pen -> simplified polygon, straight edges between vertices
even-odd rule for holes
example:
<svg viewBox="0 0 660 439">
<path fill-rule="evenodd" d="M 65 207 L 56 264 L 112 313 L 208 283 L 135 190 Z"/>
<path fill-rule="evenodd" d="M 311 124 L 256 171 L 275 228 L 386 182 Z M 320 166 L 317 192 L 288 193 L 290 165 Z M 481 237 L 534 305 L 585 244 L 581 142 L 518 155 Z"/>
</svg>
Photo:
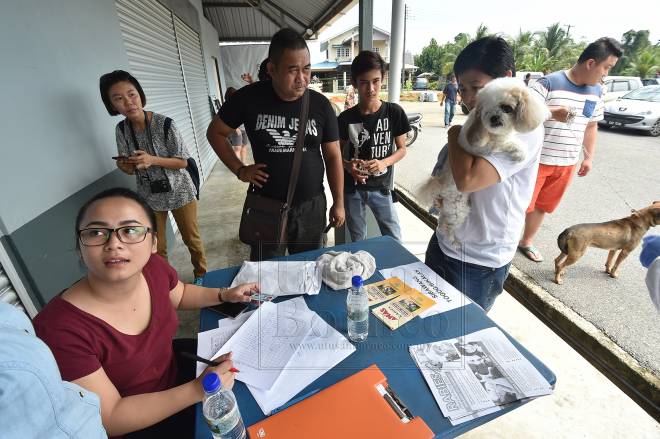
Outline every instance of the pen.
<svg viewBox="0 0 660 439">
<path fill-rule="evenodd" d="M 302 395 L 299 397 L 293 399 L 279 407 L 273 410 L 270 414 L 271 415 L 272 415 L 281 411 L 307 398 L 308 397 L 313 395 L 320 391 L 320 389 L 316 389 L 312 391 L 311 391 L 306 394 Z"/>
<path fill-rule="evenodd" d="M 183 356 L 190 359 L 206 364 L 210 366 L 216 366 L 220 365 L 220 363 L 215 361 L 204 358 L 194 354 L 188 352 L 182 351 L 181 354 Z M 236 373 L 240 372 L 239 370 L 233 367 L 228 370 L 231 372 Z"/>
</svg>

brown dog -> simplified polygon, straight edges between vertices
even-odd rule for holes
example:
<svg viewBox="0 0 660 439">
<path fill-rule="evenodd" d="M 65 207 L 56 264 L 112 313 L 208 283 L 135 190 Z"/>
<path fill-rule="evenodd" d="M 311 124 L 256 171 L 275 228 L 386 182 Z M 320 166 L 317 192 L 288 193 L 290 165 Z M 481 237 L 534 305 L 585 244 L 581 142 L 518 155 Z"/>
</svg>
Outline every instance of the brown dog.
<svg viewBox="0 0 660 439">
<path fill-rule="evenodd" d="M 566 267 L 575 263 L 585 252 L 589 246 L 610 250 L 605 265 L 605 271 L 613 278 L 618 277 L 618 270 L 620 265 L 630 252 L 636 248 L 649 228 L 660 224 L 660 201 L 656 201 L 651 205 L 638 211 L 633 210 L 629 217 L 602 223 L 589 223 L 574 225 L 564 230 L 558 237 L 557 243 L 561 253 L 555 260 L 555 283 L 561 284 L 564 271 Z M 616 262 L 612 265 L 615 254 L 620 249 Z"/>
</svg>

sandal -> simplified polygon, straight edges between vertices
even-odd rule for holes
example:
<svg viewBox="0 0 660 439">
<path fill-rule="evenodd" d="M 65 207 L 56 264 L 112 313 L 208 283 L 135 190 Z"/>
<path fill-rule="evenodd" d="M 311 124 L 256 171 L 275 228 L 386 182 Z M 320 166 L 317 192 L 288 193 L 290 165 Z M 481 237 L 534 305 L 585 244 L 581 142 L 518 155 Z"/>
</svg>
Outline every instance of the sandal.
<svg viewBox="0 0 660 439">
<path fill-rule="evenodd" d="M 529 246 L 518 246 L 518 248 L 523 254 L 526 257 L 530 260 L 536 262 L 542 262 L 544 259 L 541 253 L 533 244 Z"/>
</svg>

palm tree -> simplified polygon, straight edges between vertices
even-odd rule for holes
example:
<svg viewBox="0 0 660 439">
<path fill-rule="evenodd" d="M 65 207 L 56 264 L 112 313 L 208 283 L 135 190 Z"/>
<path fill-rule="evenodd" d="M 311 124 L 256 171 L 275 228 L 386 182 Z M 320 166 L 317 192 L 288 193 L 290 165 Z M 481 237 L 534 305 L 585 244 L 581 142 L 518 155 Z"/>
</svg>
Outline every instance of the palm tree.
<svg viewBox="0 0 660 439">
<path fill-rule="evenodd" d="M 540 72 L 547 73 L 552 71 L 553 65 L 557 62 L 549 55 L 549 51 L 543 47 L 533 47 L 532 49 L 523 60 L 521 64 L 521 70 Z"/>
<path fill-rule="evenodd" d="M 567 35 L 566 32 L 559 23 L 555 23 L 548 27 L 546 31 L 538 32 L 539 38 L 537 42 L 539 47 L 546 48 L 550 57 L 558 58 L 561 54 L 561 53 L 571 40 Z"/>
<path fill-rule="evenodd" d="M 487 26 L 482 23 L 481 23 L 477 29 L 474 39 L 472 39 L 472 41 L 477 40 L 484 37 L 492 35 Z"/>
<path fill-rule="evenodd" d="M 533 33 L 530 31 L 523 32 L 520 28 L 518 35 L 509 42 L 512 48 L 514 55 L 514 59 L 518 65 L 517 69 L 521 69 L 520 68 L 525 56 L 531 48 L 533 41 Z"/>
<path fill-rule="evenodd" d="M 647 48 L 639 53 L 630 63 L 628 68 L 625 72 L 628 74 L 642 78 L 649 77 L 654 72 L 660 69 L 660 58 L 654 48 Z"/>
</svg>

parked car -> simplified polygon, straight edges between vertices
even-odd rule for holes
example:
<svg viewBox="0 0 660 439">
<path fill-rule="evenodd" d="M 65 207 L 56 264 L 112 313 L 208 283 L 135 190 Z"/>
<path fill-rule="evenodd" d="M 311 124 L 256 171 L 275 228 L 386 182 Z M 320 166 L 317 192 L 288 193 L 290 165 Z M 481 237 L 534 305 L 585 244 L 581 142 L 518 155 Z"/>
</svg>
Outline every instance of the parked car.
<svg viewBox="0 0 660 439">
<path fill-rule="evenodd" d="M 643 85 L 645 86 L 652 85 L 660 85 L 660 78 L 646 78 L 648 79 L 643 79 L 641 80 Z"/>
<path fill-rule="evenodd" d="M 660 85 L 649 85 L 651 86 L 642 87 L 628 93 L 621 98 L 609 103 L 605 105 L 604 118 L 598 125 L 605 128 L 618 127 L 622 127 L 646 131 L 650 135 L 655 137 L 660 135 Z"/>
<path fill-rule="evenodd" d="M 642 80 L 638 77 L 626 76 L 607 76 L 604 81 L 605 92 L 604 99 L 605 102 L 613 101 L 633 90 L 635 90 L 643 86 Z"/>
<path fill-rule="evenodd" d="M 414 83 L 413 86 L 413 90 L 427 90 L 429 87 L 429 82 L 427 78 L 423 78 L 417 77 L 419 78 L 416 78 Z"/>
</svg>

